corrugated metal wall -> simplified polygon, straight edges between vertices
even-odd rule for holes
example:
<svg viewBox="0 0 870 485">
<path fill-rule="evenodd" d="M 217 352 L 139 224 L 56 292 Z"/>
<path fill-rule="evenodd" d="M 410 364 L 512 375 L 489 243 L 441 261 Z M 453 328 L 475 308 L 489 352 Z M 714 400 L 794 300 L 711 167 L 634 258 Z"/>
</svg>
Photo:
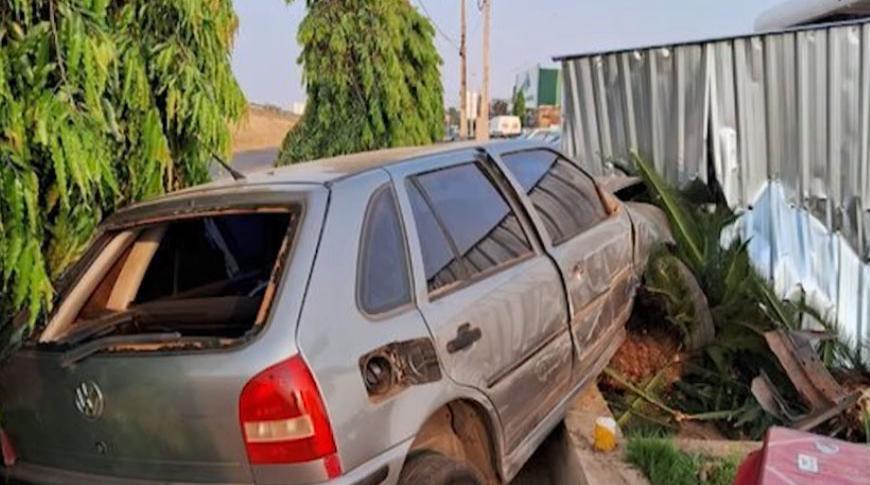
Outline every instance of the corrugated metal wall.
<svg viewBox="0 0 870 485">
<path fill-rule="evenodd" d="M 610 171 L 609 159 L 626 159 L 633 150 L 652 162 L 669 181 L 680 183 L 707 176 L 709 162 L 733 207 L 747 210 L 740 229 L 753 238 L 753 255 L 756 265 L 775 280 L 780 293 L 789 294 L 800 284 L 818 306 L 839 322 L 843 331 L 854 338 L 870 339 L 870 280 L 870 223 L 867 210 L 870 146 L 870 24 L 865 22 L 602 54 L 562 58 L 564 83 L 564 149 L 596 175 Z"/>
</svg>

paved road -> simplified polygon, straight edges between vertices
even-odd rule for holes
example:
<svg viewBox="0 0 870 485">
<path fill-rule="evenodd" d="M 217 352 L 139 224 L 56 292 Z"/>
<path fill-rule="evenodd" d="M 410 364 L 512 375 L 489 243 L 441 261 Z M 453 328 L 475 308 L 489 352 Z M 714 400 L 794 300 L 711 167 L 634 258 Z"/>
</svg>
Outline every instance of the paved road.
<svg viewBox="0 0 870 485">
<path fill-rule="evenodd" d="M 244 173 L 247 173 L 272 167 L 277 157 L 279 151 L 278 147 L 242 152 L 234 154 L 231 164 L 234 168 Z M 223 179 L 230 175 L 216 163 L 213 163 L 210 168 L 211 174 L 213 179 Z"/>
<path fill-rule="evenodd" d="M 248 172 L 258 170 L 272 166 L 277 157 L 279 148 L 277 147 L 259 150 L 242 152 L 234 154 L 232 166 L 242 172 Z"/>
</svg>

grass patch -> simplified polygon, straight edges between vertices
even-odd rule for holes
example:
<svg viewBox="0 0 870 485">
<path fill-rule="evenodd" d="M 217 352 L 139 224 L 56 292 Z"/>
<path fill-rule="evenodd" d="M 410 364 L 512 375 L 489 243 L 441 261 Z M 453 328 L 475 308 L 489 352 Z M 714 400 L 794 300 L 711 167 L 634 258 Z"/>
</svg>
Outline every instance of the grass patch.
<svg viewBox="0 0 870 485">
<path fill-rule="evenodd" d="M 697 454 L 689 454 L 678 450 L 670 439 L 649 437 L 633 437 L 628 440 L 626 455 L 627 460 L 644 474 L 652 485 L 692 485 L 700 483 L 714 485 L 727 485 L 733 483 L 739 463 L 737 457 L 721 458 L 712 458 Z"/>
</svg>

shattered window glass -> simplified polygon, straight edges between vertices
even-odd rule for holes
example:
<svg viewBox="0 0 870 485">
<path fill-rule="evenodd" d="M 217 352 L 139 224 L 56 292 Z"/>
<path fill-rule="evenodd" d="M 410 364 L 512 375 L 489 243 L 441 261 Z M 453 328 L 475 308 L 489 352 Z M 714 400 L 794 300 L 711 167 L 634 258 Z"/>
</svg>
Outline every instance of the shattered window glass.
<svg viewBox="0 0 870 485">
<path fill-rule="evenodd" d="M 115 234 L 105 253 L 105 266 L 92 267 L 86 280 L 99 278 L 71 322 L 56 334 L 55 341 L 73 344 L 111 336 L 136 335 L 236 338 L 243 335 L 262 319 L 264 306 L 270 303 L 268 288 L 275 284 L 275 271 L 281 250 L 288 238 L 292 214 L 287 212 L 213 215 L 187 218 L 136 227 Z"/>
<path fill-rule="evenodd" d="M 249 214 L 193 219 L 169 224 L 149 265 L 134 301 L 140 303 L 171 297 L 183 297 L 228 295 L 243 296 L 260 292 L 266 283 L 286 232 L 288 217 L 271 214 Z"/>
</svg>

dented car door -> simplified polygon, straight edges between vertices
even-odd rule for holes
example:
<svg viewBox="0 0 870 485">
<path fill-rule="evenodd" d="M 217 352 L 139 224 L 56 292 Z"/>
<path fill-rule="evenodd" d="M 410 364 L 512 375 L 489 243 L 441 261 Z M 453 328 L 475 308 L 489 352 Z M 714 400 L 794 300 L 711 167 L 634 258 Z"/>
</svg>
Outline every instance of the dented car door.
<svg viewBox="0 0 870 485">
<path fill-rule="evenodd" d="M 620 331 L 628 317 L 636 283 L 632 262 L 631 221 L 623 206 L 597 188 L 593 180 L 574 164 L 554 151 L 547 149 L 534 149 L 505 154 L 500 157 L 505 169 L 510 172 L 521 190 L 527 194 L 527 204 L 551 256 L 557 264 L 564 281 L 571 312 L 571 330 L 577 350 L 578 364 L 575 379 L 584 378 L 592 366 L 598 362 L 609 337 Z"/>
<path fill-rule="evenodd" d="M 402 198 L 415 267 L 419 307 L 435 339 L 438 355 L 448 375 L 457 382 L 480 389 L 496 407 L 504 429 L 506 450 L 514 449 L 568 393 L 571 375 L 571 337 L 568 331 L 566 305 L 559 274 L 551 260 L 534 240 L 530 223 L 518 211 L 519 203 L 498 177 L 494 166 L 476 149 L 431 159 L 410 168 L 391 168 Z"/>
</svg>

